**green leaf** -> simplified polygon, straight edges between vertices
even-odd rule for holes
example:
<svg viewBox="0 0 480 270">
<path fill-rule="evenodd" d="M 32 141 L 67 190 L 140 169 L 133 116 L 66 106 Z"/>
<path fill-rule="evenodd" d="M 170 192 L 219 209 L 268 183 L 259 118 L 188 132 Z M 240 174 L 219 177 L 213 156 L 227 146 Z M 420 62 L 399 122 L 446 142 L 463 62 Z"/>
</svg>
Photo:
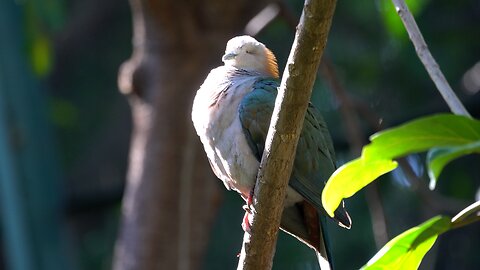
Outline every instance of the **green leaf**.
<svg viewBox="0 0 480 270">
<path fill-rule="evenodd" d="M 333 217 L 335 209 L 339 206 L 343 198 L 348 198 L 367 185 L 374 179 L 396 168 L 397 166 L 397 162 L 390 160 L 376 160 L 370 161 L 363 159 L 356 159 L 344 165 L 336 170 L 327 183 L 322 194 L 322 203 L 327 213 Z"/>
<path fill-rule="evenodd" d="M 339 205 L 342 199 L 350 197 L 381 175 L 393 170 L 398 165 L 392 160 L 413 153 L 425 151 L 433 147 L 445 147 L 460 146 L 472 143 L 480 140 L 480 121 L 466 117 L 449 114 L 439 114 L 431 116 L 420 118 L 394 128 L 383 131 L 375 134 L 370 138 L 371 143 L 363 148 L 361 157 L 346 164 L 339 168 L 329 179 L 322 193 L 322 202 L 327 213 L 331 215 Z"/>
<path fill-rule="evenodd" d="M 362 155 L 377 159 L 393 159 L 413 153 L 425 151 L 433 147 L 462 145 L 480 140 L 480 121 L 467 117 L 450 114 L 439 114 L 431 116 L 420 118 L 394 128 L 389 129 L 375 134 L 370 137 L 371 143 L 364 148 Z"/>
<path fill-rule="evenodd" d="M 366 270 L 379 269 L 386 269 L 390 270 L 401 269 L 418 269 L 423 258 L 433 245 L 439 235 L 449 230 L 462 227 L 472 223 L 480 221 L 480 202 L 475 202 L 463 210 L 452 219 L 445 216 L 437 216 L 415 227 L 410 229 L 399 235 L 387 243 L 362 269 Z"/>
<path fill-rule="evenodd" d="M 418 269 L 419 266 L 423 258 L 433 245 L 437 239 L 438 235 L 450 229 L 451 226 L 450 217 L 437 216 L 415 227 L 410 229 L 399 235 L 387 243 L 362 269 L 368 270 L 377 269 L 387 269 L 391 270 L 400 269 Z"/>
<path fill-rule="evenodd" d="M 462 156 L 474 153 L 480 153 L 480 140 L 474 142 L 465 144 L 463 145 L 447 147 L 439 147 L 433 148 L 428 152 L 427 156 L 427 160 L 428 174 L 430 178 L 430 189 L 434 189 L 438 178 L 444 167 L 447 164 L 453 160 Z"/>
</svg>

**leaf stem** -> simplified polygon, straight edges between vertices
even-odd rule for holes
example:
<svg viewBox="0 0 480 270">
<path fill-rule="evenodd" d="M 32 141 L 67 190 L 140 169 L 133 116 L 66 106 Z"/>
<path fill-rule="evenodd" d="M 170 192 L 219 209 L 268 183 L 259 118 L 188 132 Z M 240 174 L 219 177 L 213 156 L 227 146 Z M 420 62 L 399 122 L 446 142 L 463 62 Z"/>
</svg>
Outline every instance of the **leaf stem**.
<svg viewBox="0 0 480 270">
<path fill-rule="evenodd" d="M 480 201 L 478 201 L 470 205 L 463 210 L 454 217 L 453 217 L 451 221 L 452 223 L 452 228 L 457 228 L 465 226 L 469 224 L 480 220 Z"/>
</svg>

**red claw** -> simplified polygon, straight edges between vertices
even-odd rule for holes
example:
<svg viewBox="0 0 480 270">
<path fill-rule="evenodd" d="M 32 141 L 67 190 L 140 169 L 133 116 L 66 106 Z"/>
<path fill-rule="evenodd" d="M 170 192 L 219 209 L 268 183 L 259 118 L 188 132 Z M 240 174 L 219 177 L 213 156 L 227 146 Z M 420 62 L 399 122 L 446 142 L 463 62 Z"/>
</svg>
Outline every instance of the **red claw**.
<svg viewBox="0 0 480 270">
<path fill-rule="evenodd" d="M 245 232 L 250 233 L 251 229 L 250 217 L 250 213 L 248 212 L 249 211 L 245 212 L 245 214 L 243 218 L 242 224 L 242 228 L 244 231 Z"/>
<path fill-rule="evenodd" d="M 250 233 L 250 229 L 251 223 L 250 217 L 252 213 L 252 209 L 251 207 L 253 204 L 254 188 L 252 188 L 249 193 L 246 200 L 246 205 L 243 206 L 243 208 L 246 212 L 243 219 L 242 223 L 242 227 L 244 231 Z"/>
</svg>

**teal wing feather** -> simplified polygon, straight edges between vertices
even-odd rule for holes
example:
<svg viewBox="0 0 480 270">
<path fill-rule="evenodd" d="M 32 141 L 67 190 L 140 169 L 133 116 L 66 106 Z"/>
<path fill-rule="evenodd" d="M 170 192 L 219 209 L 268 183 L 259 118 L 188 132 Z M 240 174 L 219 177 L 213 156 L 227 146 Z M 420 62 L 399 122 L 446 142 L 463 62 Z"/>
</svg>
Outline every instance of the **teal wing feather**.
<svg viewBox="0 0 480 270">
<path fill-rule="evenodd" d="M 253 90 L 244 97 L 239 106 L 239 117 L 245 134 L 250 147 L 253 151 L 257 159 L 260 161 L 264 150 L 264 146 L 271 118 L 275 103 L 275 100 L 277 93 L 278 82 L 274 80 L 263 79 L 256 82 L 253 87 Z"/>
<path fill-rule="evenodd" d="M 300 194 L 317 209 L 325 213 L 321 201 L 321 195 L 325 182 L 336 169 L 334 152 L 331 138 L 326 125 L 322 117 L 313 105 L 309 104 L 306 114 L 303 128 L 298 143 L 292 176 L 288 184 Z M 260 162 L 264 150 L 264 146 L 269 126 L 275 103 L 277 92 L 278 82 L 270 79 L 260 79 L 253 86 L 253 90 L 242 99 L 239 108 L 239 115 L 243 130 L 250 147 Z M 335 219 L 341 223 L 344 227 L 350 227 L 350 219 L 344 208 L 340 207 L 335 213 Z"/>
</svg>

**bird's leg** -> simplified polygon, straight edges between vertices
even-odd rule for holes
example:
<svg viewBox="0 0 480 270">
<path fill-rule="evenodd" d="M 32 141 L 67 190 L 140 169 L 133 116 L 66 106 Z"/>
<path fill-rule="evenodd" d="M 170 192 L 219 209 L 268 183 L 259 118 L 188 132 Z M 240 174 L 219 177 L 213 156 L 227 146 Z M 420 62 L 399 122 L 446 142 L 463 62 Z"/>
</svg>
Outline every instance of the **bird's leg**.
<svg viewBox="0 0 480 270">
<path fill-rule="evenodd" d="M 251 213 L 252 211 L 251 207 L 253 203 L 254 190 L 255 186 L 250 190 L 249 194 L 246 199 L 246 203 L 247 204 L 243 205 L 243 208 L 246 212 Z"/>
<path fill-rule="evenodd" d="M 244 210 L 246 211 L 242 222 L 242 227 L 244 231 L 250 233 L 250 217 L 252 214 L 252 209 L 254 192 L 255 185 L 250 191 L 248 197 L 247 195 L 246 203 L 243 207 Z"/>
<path fill-rule="evenodd" d="M 250 222 L 250 218 L 251 214 L 249 212 L 245 212 L 245 214 L 243 218 L 242 223 L 241 225 L 243 230 L 248 233 L 250 233 L 251 229 Z"/>
</svg>

